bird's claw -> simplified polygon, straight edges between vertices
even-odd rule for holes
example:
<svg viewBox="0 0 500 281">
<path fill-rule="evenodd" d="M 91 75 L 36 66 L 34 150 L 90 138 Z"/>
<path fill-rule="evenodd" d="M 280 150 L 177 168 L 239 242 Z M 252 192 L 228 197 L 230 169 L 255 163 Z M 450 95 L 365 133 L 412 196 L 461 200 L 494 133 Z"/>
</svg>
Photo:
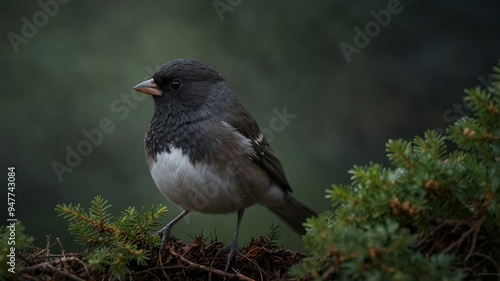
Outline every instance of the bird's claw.
<svg viewBox="0 0 500 281">
<path fill-rule="evenodd" d="M 223 253 L 228 253 L 226 266 L 224 272 L 226 273 L 228 270 L 234 258 L 240 258 L 244 256 L 240 251 L 238 248 L 238 244 L 236 239 L 233 239 L 230 243 L 218 251 L 215 256 L 216 257 Z"/>
<path fill-rule="evenodd" d="M 155 233 L 161 237 L 160 253 L 161 252 L 163 252 L 165 247 L 166 243 L 170 237 L 171 236 L 170 231 L 170 227 L 171 226 L 167 225 L 166 226 L 162 228 L 162 229 Z"/>
</svg>

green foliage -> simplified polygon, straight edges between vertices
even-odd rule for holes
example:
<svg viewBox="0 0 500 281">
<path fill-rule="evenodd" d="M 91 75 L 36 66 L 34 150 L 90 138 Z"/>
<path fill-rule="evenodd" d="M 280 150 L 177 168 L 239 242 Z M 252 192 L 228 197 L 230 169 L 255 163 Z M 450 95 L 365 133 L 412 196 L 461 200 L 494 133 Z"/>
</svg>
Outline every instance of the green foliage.
<svg viewBox="0 0 500 281">
<path fill-rule="evenodd" d="M 267 231 L 265 234 L 265 238 L 268 243 L 270 247 L 274 247 L 278 245 L 278 241 L 281 239 L 282 235 L 281 231 L 279 229 L 279 225 L 274 226 L 276 225 L 271 224 L 269 227 L 268 233 Z"/>
<path fill-rule="evenodd" d="M 9 222 L 7 226 L 0 226 L 0 279 L 4 279 L 7 275 L 11 267 L 8 263 L 11 261 L 11 257 L 8 255 L 12 255 L 11 248 L 15 248 L 15 255 L 14 259 L 16 259 L 15 264 L 16 266 L 19 262 L 19 252 L 24 249 L 32 245 L 34 238 L 30 236 L 25 233 L 25 228 L 19 220 L 12 225 Z"/>
<path fill-rule="evenodd" d="M 318 280 L 332 279 L 341 280 L 451 280 L 476 279 L 483 274 L 499 272 L 500 242 L 498 237 L 500 227 L 500 68 L 495 68 L 494 82 L 487 89 L 475 88 L 467 91 L 466 102 L 473 116 L 465 116 L 449 127 L 444 137 L 433 131 L 426 132 L 423 137 L 415 137 L 414 141 L 390 140 L 386 145 L 391 167 L 373 163 L 351 169 L 352 181 L 350 185 L 335 185 L 327 193 L 333 204 L 339 207 L 334 214 L 328 212 L 308 221 L 308 232 L 304 238 L 304 244 L 311 255 L 291 272 L 302 278 L 308 277 Z"/>
<path fill-rule="evenodd" d="M 150 259 L 152 248 L 159 245 L 159 239 L 158 235 L 149 233 L 159 226 L 158 220 L 166 213 L 167 208 L 161 205 L 153 206 L 150 211 L 146 212 L 143 209 L 140 213 L 133 207 L 128 207 L 119 217 L 113 217 L 109 212 L 111 205 L 100 196 L 96 196 L 91 202 L 91 206 L 88 211 L 79 205 L 71 205 L 61 204 L 56 206 L 56 210 L 59 214 L 70 222 L 69 229 L 74 236 L 76 244 L 85 245 L 95 248 L 87 253 L 88 266 L 92 270 L 97 270 L 101 272 L 109 272 L 113 278 L 121 278 L 128 273 L 131 262 L 141 266 L 147 265 L 146 261 Z"/>
</svg>

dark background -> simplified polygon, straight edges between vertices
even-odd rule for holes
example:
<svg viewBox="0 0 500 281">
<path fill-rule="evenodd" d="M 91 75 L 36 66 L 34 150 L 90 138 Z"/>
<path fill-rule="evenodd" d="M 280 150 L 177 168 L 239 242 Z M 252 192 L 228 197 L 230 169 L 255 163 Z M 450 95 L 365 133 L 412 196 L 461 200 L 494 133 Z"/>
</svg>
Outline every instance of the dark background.
<svg viewBox="0 0 500 281">
<path fill-rule="evenodd" d="M 6 180 L 8 165 L 17 167 L 16 216 L 26 224 L 27 232 L 38 238 L 38 245 L 45 245 L 45 235 L 60 236 L 68 249 L 72 243 L 65 220 L 56 216 L 54 208 L 57 203 L 80 203 L 87 208 L 93 197 L 100 194 L 111 203 L 115 214 L 129 206 L 149 208 L 152 204 L 165 203 L 170 207 L 165 223 L 178 214 L 180 209 L 166 200 L 156 188 L 149 174 L 143 152 L 143 136 L 152 115 L 152 101 L 150 97 L 135 95 L 131 89 L 164 63 L 179 57 L 200 59 L 220 71 L 262 128 L 268 128 L 275 109 L 297 115 L 284 129 L 274 133 L 271 144 L 283 164 L 296 195 L 319 210 L 332 209 L 324 191 L 334 183 L 348 183 L 348 170 L 354 165 L 363 165 L 371 161 L 387 163 L 384 145 L 389 138 L 412 138 L 428 129 L 442 130 L 458 117 L 468 112 L 462 107 L 463 89 L 488 83 L 491 69 L 500 57 L 500 6 L 497 1 L 400 1 L 398 12 L 374 33 L 369 42 L 347 60 L 339 46 L 343 42 L 354 46 L 355 26 L 362 30 L 374 20 L 373 14 L 397 4 L 395 0 L 387 1 L 125 1 L 116 2 L 73 1 L 55 6 L 55 1 L 41 1 L 52 4 L 53 15 L 47 15 L 38 1 L 2 1 L 1 17 L 1 117 L 0 158 Z M 233 236 L 236 216 L 194 214 L 178 224 L 172 232 L 178 237 L 187 241 L 190 235 L 215 233 L 223 243 Z M 67 146 L 76 149 L 79 143 L 87 139 L 82 132 L 95 130 L 106 117 L 114 127 L 70 173 L 64 173 L 60 182 L 51 165 L 56 162 L 66 165 Z M 280 224 L 278 219 L 263 207 L 252 207 L 246 212 L 241 229 L 240 246 L 265 232 L 271 223 Z M 283 242 L 300 248 L 300 238 L 283 225 Z M 27 21 L 39 24 L 35 32 L 24 31 L 30 38 L 22 35 Z M 11 43 L 13 34 L 27 38 L 18 45 Z M 6 217 L 7 201 L 3 198 L 2 217 Z M 224 4 L 231 9 L 217 12 Z M 6 198 L 6 185 L 0 196 Z"/>
</svg>

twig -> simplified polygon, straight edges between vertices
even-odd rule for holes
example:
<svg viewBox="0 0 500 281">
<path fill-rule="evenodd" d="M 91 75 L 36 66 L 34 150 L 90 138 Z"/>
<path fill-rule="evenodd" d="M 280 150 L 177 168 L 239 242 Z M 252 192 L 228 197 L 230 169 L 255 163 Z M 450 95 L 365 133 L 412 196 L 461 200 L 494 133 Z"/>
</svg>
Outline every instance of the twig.
<svg viewBox="0 0 500 281">
<path fill-rule="evenodd" d="M 486 217 L 486 215 L 483 215 L 480 220 L 475 223 L 473 235 L 472 244 L 468 254 L 464 260 L 465 261 L 467 261 L 473 253 L 474 248 L 475 250 L 477 239 L 478 233 Z"/>
<path fill-rule="evenodd" d="M 47 235 L 46 236 L 47 240 L 46 247 L 46 255 L 49 256 L 50 254 L 50 242 L 51 234 Z"/>
<path fill-rule="evenodd" d="M 58 274 L 75 281 L 85 281 L 85 280 L 71 274 L 64 271 L 59 270 L 57 267 L 53 266 L 51 262 L 49 260 L 48 262 L 44 262 L 39 264 L 27 267 L 22 268 L 21 271 L 33 271 L 40 270 L 42 271 L 47 270 L 53 272 L 54 274 Z M 81 263 L 83 262 L 79 259 L 74 257 L 69 257 L 67 258 L 61 258 L 62 261 L 64 259 L 64 262 L 69 261 L 75 261 L 75 260 Z M 84 264 L 84 267 L 88 273 L 87 269 L 86 268 Z"/>
<path fill-rule="evenodd" d="M 65 250 L 59 237 L 56 237 L 56 240 L 58 244 L 61 251 L 61 253 L 64 259 L 65 257 L 66 259 Z"/>
<path fill-rule="evenodd" d="M 499 264 L 492 259 L 493 258 L 489 256 L 481 253 L 474 253 L 474 255 L 482 257 L 488 260 L 498 269 L 500 269 L 500 264 Z"/>
<path fill-rule="evenodd" d="M 261 280 L 264 280 L 263 274 L 263 270 L 262 269 L 255 260 L 252 260 L 247 258 L 250 263 L 254 264 L 254 265 L 258 270 L 260 277 Z M 245 257 L 246 259 L 246 254 Z M 247 254 L 248 256 L 248 253 Z"/>
<path fill-rule="evenodd" d="M 56 240 L 58 244 L 61 251 L 62 257 L 64 258 L 61 258 L 61 262 L 63 265 L 64 270 L 68 270 L 68 266 L 69 267 L 67 263 L 65 262 L 66 260 L 65 250 L 59 238 L 60 237 L 56 237 Z"/>
<path fill-rule="evenodd" d="M 192 262 L 188 260 L 174 251 L 173 249 L 169 247 L 169 252 L 174 256 L 179 259 L 183 262 L 189 265 L 189 267 L 197 269 L 209 273 L 213 273 L 226 278 L 231 278 L 248 281 L 256 281 L 241 274 L 227 273 L 221 270 L 213 268 L 206 267 L 206 266 L 195 263 Z"/>
<path fill-rule="evenodd" d="M 473 223 L 469 223 L 467 224 L 470 228 L 470 229 L 463 233 L 458 240 L 451 244 L 441 252 L 446 253 L 450 251 L 454 248 L 460 246 L 465 239 L 473 232 L 476 232 L 476 227 L 478 232 L 479 229 L 477 228 L 478 224 L 480 226 L 484 220 L 485 216 L 483 216 L 481 220 L 473 225 L 470 225 Z M 475 246 L 475 242 L 474 245 L 472 246 Z"/>
<path fill-rule="evenodd" d="M 161 252 L 158 253 L 157 264 L 159 260 L 160 266 L 160 268 L 162 272 L 165 279 L 166 280 L 170 281 L 170 279 L 168 275 L 167 274 L 164 269 L 162 257 Z"/>
</svg>

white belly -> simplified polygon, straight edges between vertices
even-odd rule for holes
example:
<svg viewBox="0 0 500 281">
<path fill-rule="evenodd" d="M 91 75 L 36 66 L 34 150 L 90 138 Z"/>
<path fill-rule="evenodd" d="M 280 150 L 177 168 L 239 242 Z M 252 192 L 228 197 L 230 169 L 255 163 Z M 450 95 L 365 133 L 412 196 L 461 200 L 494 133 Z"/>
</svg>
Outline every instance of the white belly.
<svg viewBox="0 0 500 281">
<path fill-rule="evenodd" d="M 215 171 L 208 165 L 198 163 L 194 165 L 190 162 L 188 155 L 183 155 L 181 149 L 171 148 L 170 153 L 164 152 L 157 155 L 156 161 L 150 168 L 151 175 L 156 185 L 166 198 L 186 210 L 193 211 L 198 211 L 204 213 L 225 213 L 234 212 L 244 208 L 249 205 L 240 191 L 239 182 L 231 173 L 225 170 L 219 171 Z"/>
</svg>

